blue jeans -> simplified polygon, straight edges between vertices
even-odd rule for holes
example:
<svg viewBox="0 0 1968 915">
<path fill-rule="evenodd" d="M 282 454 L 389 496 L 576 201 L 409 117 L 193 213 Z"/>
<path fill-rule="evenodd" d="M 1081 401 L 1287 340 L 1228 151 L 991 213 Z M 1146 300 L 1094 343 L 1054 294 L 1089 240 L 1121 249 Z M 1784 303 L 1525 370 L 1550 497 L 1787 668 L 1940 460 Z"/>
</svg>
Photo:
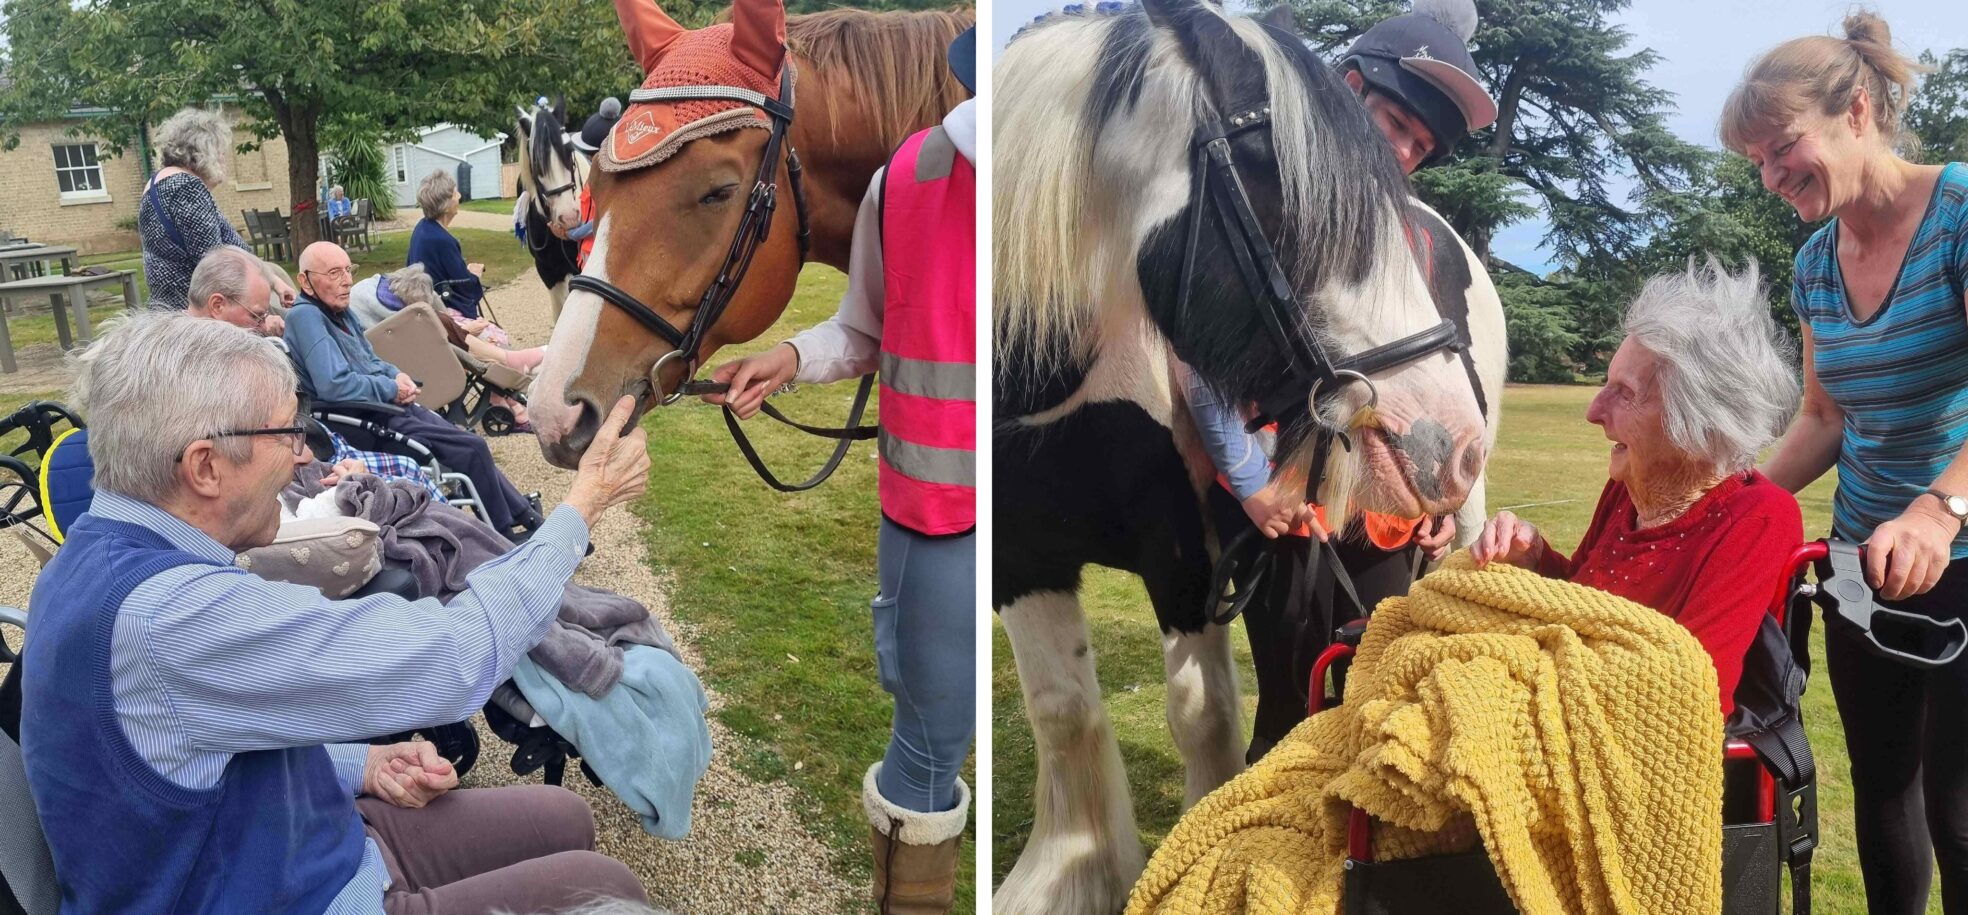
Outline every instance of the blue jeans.
<svg viewBox="0 0 1968 915">
<path fill-rule="evenodd" d="M 891 739 L 876 783 L 882 796 L 899 807 L 925 813 L 946 811 L 956 806 L 955 782 L 974 735 L 976 711 L 975 695 L 976 565 L 975 536 L 930 538 L 883 518 L 878 541 L 879 594 L 872 603 L 875 640 L 881 684 L 896 700 Z"/>
</svg>

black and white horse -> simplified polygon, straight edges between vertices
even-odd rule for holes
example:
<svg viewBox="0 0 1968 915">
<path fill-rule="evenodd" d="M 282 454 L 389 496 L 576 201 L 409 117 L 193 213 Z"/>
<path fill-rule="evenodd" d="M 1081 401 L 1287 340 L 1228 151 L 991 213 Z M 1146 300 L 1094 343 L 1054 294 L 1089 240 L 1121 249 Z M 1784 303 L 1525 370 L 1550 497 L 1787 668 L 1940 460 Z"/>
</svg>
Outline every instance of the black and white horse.
<svg viewBox="0 0 1968 915">
<path fill-rule="evenodd" d="M 1493 443 L 1505 363 L 1502 309 L 1482 267 L 1439 218 L 1415 201 L 1378 131 L 1344 84 L 1293 35 L 1201 0 L 1146 0 L 1142 6 L 1057 15 L 1029 28 L 1009 45 L 994 70 L 994 604 L 1009 635 L 1039 756 L 1033 827 L 1019 860 L 993 898 L 995 912 L 1105 915 L 1119 910 L 1144 863 L 1119 750 L 1099 694 L 1088 627 L 1076 593 L 1089 562 L 1141 576 L 1162 631 L 1169 728 L 1186 765 L 1185 806 L 1242 770 L 1239 694 L 1226 627 L 1208 623 L 1214 542 L 1201 501 L 1214 475 L 1173 378 L 1177 359 L 1236 402 L 1260 402 L 1280 421 L 1281 474 L 1317 478 L 1334 519 L 1365 509 L 1406 515 L 1455 513 L 1465 543 L 1482 522 L 1482 466 Z M 1334 429 L 1351 433 L 1353 448 L 1319 447 Z M 1457 343 L 1441 344 L 1445 317 Z M 1410 246 L 1417 233 L 1442 243 Z"/>
<path fill-rule="evenodd" d="M 524 220 L 525 240 L 533 256 L 538 275 L 549 291 L 552 315 L 556 322 L 567 294 L 567 280 L 580 272 L 578 242 L 559 238 L 550 231 L 556 226 L 566 233 L 582 223 L 580 197 L 589 171 L 589 160 L 573 143 L 565 129 L 566 115 L 564 99 L 552 109 L 536 105 L 532 110 L 520 109 L 517 122 L 519 182 L 528 199 Z"/>
</svg>

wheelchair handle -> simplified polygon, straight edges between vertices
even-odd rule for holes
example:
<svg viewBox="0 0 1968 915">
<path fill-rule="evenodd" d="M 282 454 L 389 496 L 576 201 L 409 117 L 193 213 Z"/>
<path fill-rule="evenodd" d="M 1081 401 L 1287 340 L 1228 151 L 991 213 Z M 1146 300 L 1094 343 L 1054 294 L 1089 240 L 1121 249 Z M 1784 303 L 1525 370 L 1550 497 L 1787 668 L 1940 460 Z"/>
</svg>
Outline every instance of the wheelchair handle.
<svg viewBox="0 0 1968 915">
<path fill-rule="evenodd" d="M 1875 601 L 1875 593 L 1865 579 L 1863 545 L 1833 539 L 1827 543 L 1826 555 L 1816 563 L 1819 582 L 1814 600 L 1822 607 L 1828 620 L 1836 619 L 1858 629 L 1872 652 L 1888 659 L 1923 669 L 1940 668 L 1955 661 L 1968 646 L 1968 625 L 1958 618 L 1943 621 L 1917 613 L 1879 606 Z M 1904 638 L 1888 638 L 1897 632 L 1906 634 Z"/>
</svg>

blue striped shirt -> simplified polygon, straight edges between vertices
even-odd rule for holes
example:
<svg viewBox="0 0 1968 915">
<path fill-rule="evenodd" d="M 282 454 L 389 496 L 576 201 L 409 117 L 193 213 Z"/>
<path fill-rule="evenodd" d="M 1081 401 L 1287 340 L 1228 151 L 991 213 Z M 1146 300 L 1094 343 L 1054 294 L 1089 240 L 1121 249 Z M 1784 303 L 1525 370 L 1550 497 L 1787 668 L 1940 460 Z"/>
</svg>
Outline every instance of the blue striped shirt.
<svg viewBox="0 0 1968 915">
<path fill-rule="evenodd" d="M 112 634 L 111 661 L 115 711 L 130 743 L 153 769 L 176 784 L 199 790 L 217 784 L 234 753 L 325 743 L 352 798 L 358 792 L 368 747 L 337 744 L 420 727 L 463 720 L 475 713 L 523 654 L 545 637 L 587 543 L 587 526 L 574 508 L 560 506 L 528 542 L 468 574 L 468 589 L 446 605 L 434 599 L 407 601 L 392 594 L 334 602 L 312 587 L 271 582 L 231 566 L 235 553 L 197 528 L 151 504 L 98 490 L 89 512 L 152 530 L 186 553 L 225 564 L 220 568 L 192 564 L 166 570 L 138 585 L 120 607 Z M 380 913 L 389 877 L 373 840 L 355 876 L 329 909 L 331 915 Z"/>
<path fill-rule="evenodd" d="M 1844 414 L 1833 515 L 1834 530 L 1843 538 L 1863 541 L 1880 524 L 1898 516 L 1939 477 L 1968 441 L 1968 314 L 1964 310 L 1964 278 L 1968 278 L 1968 165 L 1953 163 L 1945 168 L 1893 285 L 1880 309 L 1865 322 L 1854 320 L 1836 253 L 1838 224 L 1836 219 L 1813 235 L 1796 257 L 1792 305 L 1813 336 L 1812 356 L 1818 381 Z M 1968 529 L 1952 546 L 1952 559 L 1968 557 Z"/>
</svg>

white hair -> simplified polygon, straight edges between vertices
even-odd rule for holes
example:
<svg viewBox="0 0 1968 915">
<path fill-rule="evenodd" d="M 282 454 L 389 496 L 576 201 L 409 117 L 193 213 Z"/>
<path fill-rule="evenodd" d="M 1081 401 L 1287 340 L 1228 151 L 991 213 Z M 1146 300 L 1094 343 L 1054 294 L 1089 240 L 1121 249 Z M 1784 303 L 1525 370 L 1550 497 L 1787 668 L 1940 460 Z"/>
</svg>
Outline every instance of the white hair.
<svg viewBox="0 0 1968 915">
<path fill-rule="evenodd" d="M 196 175 L 209 184 L 218 184 L 225 176 L 225 155 L 231 141 L 231 127 L 219 112 L 203 108 L 189 107 L 179 111 L 154 129 L 151 133 L 151 140 L 157 148 L 163 165 L 180 167 Z"/>
<path fill-rule="evenodd" d="M 260 259 L 242 249 L 228 245 L 219 245 L 210 250 L 200 259 L 189 281 L 187 305 L 203 309 L 215 293 L 242 307 L 247 305 L 246 298 L 252 273 L 264 273 Z"/>
<path fill-rule="evenodd" d="M 1755 260 L 1739 273 L 1730 273 L 1712 256 L 1704 267 L 1691 261 L 1686 272 L 1659 275 L 1649 280 L 1628 309 L 1624 329 L 1631 339 L 1660 358 L 1656 379 L 1662 397 L 1665 431 L 1673 445 L 1725 474 L 1752 468 L 1759 452 L 1778 439 L 1799 408 L 1801 396 L 1796 347 L 1770 313 Z"/>
<path fill-rule="evenodd" d="M 443 300 L 434 289 L 434 282 L 422 263 L 413 263 L 385 275 L 392 293 L 406 304 L 427 303 L 441 313 L 444 307 Z"/>
<path fill-rule="evenodd" d="M 244 462 L 250 458 L 253 441 L 245 437 L 213 438 L 222 431 L 262 427 L 273 412 L 295 394 L 296 375 L 286 356 L 269 341 L 228 323 L 197 318 L 177 311 L 150 310 L 107 321 L 95 341 L 73 358 L 75 374 L 71 395 L 90 423 L 90 448 L 94 465 L 93 487 L 161 505 L 169 501 L 179 487 L 175 463 L 192 443 L 208 438 L 229 461 Z"/>
<path fill-rule="evenodd" d="M 453 208 L 451 198 L 458 188 L 455 178 L 449 173 L 440 169 L 432 172 L 422 179 L 416 197 L 419 206 L 425 217 L 434 220 L 440 219 Z"/>
</svg>

